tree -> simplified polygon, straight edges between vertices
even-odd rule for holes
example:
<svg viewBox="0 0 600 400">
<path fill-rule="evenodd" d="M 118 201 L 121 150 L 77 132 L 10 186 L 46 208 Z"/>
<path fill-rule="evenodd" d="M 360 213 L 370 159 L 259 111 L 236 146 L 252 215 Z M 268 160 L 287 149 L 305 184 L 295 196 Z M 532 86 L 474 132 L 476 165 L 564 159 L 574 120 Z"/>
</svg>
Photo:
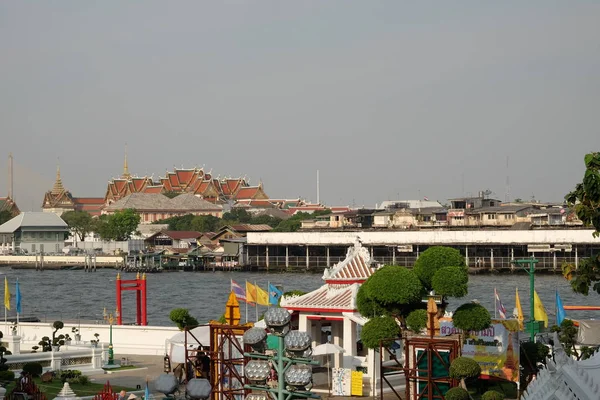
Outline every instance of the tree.
<svg viewBox="0 0 600 400">
<path fill-rule="evenodd" d="M 64 213 L 61 217 L 69 227 L 72 232 L 73 232 L 78 236 L 80 241 L 84 241 L 87 234 L 93 231 L 94 227 L 94 222 L 92 216 L 88 213 L 84 211 L 69 211 Z"/>
<path fill-rule="evenodd" d="M 412 270 L 398 266 L 385 266 L 379 269 L 364 282 L 358 290 L 356 302 L 358 310 L 364 317 L 371 318 L 385 316 L 394 318 L 397 323 L 396 337 L 400 332 L 400 328 L 408 327 L 412 330 L 419 330 L 424 318 L 426 323 L 426 313 L 423 309 L 427 306 L 421 301 L 425 295 L 433 290 L 442 296 L 442 303 L 438 308 L 438 316 L 443 316 L 448 297 L 461 297 L 467 295 L 468 273 L 463 256 L 456 249 L 435 246 L 428 249 L 421 254 Z M 379 336 L 379 340 L 389 338 L 381 332 L 369 332 L 371 328 L 364 325 L 360 338 L 366 335 L 373 337 Z M 484 309 L 485 313 L 481 313 L 478 327 L 488 327 L 491 321 L 491 317 L 488 311 Z M 407 317 L 417 310 L 423 310 L 411 316 L 409 325 Z M 372 343 L 378 342 L 372 339 Z"/>
<path fill-rule="evenodd" d="M 460 380 L 460 386 L 466 390 L 467 388 L 465 380 L 469 378 L 473 378 L 478 377 L 481 373 L 481 367 L 474 359 L 466 357 L 460 357 L 456 358 L 451 362 L 449 370 L 449 374 L 451 378 L 455 379 Z"/>
<path fill-rule="evenodd" d="M 0 211 L 0 225 L 1 225 L 13 218 L 13 216 L 10 211 L 6 210 L 2 210 L 4 211 Z"/>
<path fill-rule="evenodd" d="M 395 319 L 389 316 L 381 316 L 370 319 L 364 326 L 361 335 L 362 344 L 368 348 L 375 349 L 379 349 L 380 342 L 387 339 L 393 339 L 397 337 L 399 332 L 399 327 Z"/>
<path fill-rule="evenodd" d="M 251 219 L 252 219 L 252 215 L 242 208 L 232 208 L 230 211 L 223 214 L 223 220 L 227 220 L 236 221 L 240 223 L 250 223 Z"/>
<path fill-rule="evenodd" d="M 504 394 L 501 393 L 497 391 L 491 390 L 484 392 L 481 398 L 481 400 L 504 400 Z"/>
<path fill-rule="evenodd" d="M 125 210 L 120 210 L 111 215 L 100 218 L 97 223 L 97 230 L 102 239 L 107 240 L 122 241 L 129 240 L 134 233 L 135 233 L 140 222 L 140 215 L 133 209 L 123 209 Z"/>
<path fill-rule="evenodd" d="M 546 363 L 546 358 L 548 357 L 550 350 L 547 346 L 540 342 L 525 342 L 520 345 L 520 362 L 521 366 L 520 371 L 520 390 L 523 392 L 532 379 L 539 371 L 540 367 Z"/>
<path fill-rule="evenodd" d="M 427 310 L 423 309 L 419 309 L 413 311 L 407 316 L 406 321 L 407 328 L 414 332 L 419 333 L 427 326 L 427 320 L 428 316 L 427 314 Z"/>
<path fill-rule="evenodd" d="M 592 226 L 595 230 L 593 233 L 594 237 L 600 236 L 600 152 L 585 154 L 584 160 L 586 169 L 582 182 L 577 184 L 574 190 L 565 196 L 567 206 L 573 209 L 578 218 L 582 221 L 585 226 Z M 581 262 L 574 279 L 571 280 L 572 289 L 577 293 L 588 295 L 590 286 L 592 286 L 594 291 L 600 294 L 600 254 L 596 254 L 591 257 Z"/>
<path fill-rule="evenodd" d="M 454 313 L 452 318 L 454 327 L 455 327 L 464 331 L 479 331 L 488 328 L 491 324 L 491 316 L 488 310 L 479 304 L 471 303 L 465 303 L 459 307 Z"/>
<path fill-rule="evenodd" d="M 205 232 L 213 232 L 217 230 L 219 226 L 220 219 L 214 216 L 210 215 L 199 215 L 201 216 L 196 216 L 192 219 L 191 223 L 190 230 L 194 231 Z"/>
<path fill-rule="evenodd" d="M 551 328 L 552 332 L 558 332 L 559 338 L 565 352 L 569 356 L 575 356 L 577 360 L 584 360 L 590 357 L 598 350 L 599 346 L 581 346 L 578 352 L 576 345 L 577 341 L 578 328 L 575 325 L 571 319 L 564 319 L 559 327 L 555 325 Z"/>
<path fill-rule="evenodd" d="M 200 325 L 196 318 L 192 317 L 189 313 L 189 310 L 184 308 L 176 308 L 171 311 L 169 315 L 170 320 L 175 323 L 180 330 L 191 329 Z"/>
</svg>

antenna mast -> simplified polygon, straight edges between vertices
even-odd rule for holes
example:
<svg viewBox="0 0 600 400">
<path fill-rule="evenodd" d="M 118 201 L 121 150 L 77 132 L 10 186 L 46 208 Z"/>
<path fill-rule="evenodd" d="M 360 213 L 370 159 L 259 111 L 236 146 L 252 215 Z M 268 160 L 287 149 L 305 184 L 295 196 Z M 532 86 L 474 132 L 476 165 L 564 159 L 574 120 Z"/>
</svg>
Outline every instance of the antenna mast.
<svg viewBox="0 0 600 400">
<path fill-rule="evenodd" d="M 12 153 L 9 153 L 9 168 L 8 172 L 9 176 L 8 175 L 9 180 L 8 195 L 9 198 L 14 201 L 13 194 L 13 158 Z"/>
<path fill-rule="evenodd" d="M 317 184 L 316 190 L 317 204 L 320 204 L 320 195 L 319 174 L 319 170 L 317 170 L 316 173 L 316 186 Z"/>
</svg>

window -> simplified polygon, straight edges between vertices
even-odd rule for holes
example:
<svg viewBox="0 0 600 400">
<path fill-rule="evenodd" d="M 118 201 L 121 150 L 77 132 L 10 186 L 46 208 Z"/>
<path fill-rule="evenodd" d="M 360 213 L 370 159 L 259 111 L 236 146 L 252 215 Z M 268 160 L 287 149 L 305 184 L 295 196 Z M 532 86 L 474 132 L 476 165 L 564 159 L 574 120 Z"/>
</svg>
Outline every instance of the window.
<svg viewBox="0 0 600 400">
<path fill-rule="evenodd" d="M 494 214 L 487 214 L 487 218 L 488 220 L 492 220 L 496 219 L 496 215 Z"/>
<path fill-rule="evenodd" d="M 36 244 L 32 244 L 31 247 L 31 252 L 34 253 L 36 252 Z"/>
<path fill-rule="evenodd" d="M 55 244 L 55 251 L 56 253 L 60 253 L 61 249 L 60 248 L 60 244 L 56 243 L 58 244 Z"/>
</svg>

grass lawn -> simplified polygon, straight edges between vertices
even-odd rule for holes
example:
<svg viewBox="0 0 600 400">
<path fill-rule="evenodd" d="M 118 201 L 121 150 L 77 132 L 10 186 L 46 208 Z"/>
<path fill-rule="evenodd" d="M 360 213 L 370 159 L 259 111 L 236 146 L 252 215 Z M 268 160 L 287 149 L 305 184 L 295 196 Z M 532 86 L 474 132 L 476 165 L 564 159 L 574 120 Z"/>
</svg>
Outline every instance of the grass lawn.
<svg viewBox="0 0 600 400">
<path fill-rule="evenodd" d="M 45 393 L 47 398 L 51 399 L 55 398 L 63 387 L 63 383 L 59 380 L 55 379 L 50 383 L 42 383 L 40 378 L 34 378 L 34 381 L 41 391 Z M 75 392 L 77 396 L 83 397 L 86 396 L 92 396 L 101 392 L 105 384 L 91 383 L 91 382 L 85 385 L 77 384 L 70 384 L 71 389 Z M 124 389 L 129 392 L 137 389 L 117 386 L 112 386 L 113 391 L 117 393 Z M 6 386 L 7 392 L 8 393 L 14 389 L 14 382 Z"/>
</svg>

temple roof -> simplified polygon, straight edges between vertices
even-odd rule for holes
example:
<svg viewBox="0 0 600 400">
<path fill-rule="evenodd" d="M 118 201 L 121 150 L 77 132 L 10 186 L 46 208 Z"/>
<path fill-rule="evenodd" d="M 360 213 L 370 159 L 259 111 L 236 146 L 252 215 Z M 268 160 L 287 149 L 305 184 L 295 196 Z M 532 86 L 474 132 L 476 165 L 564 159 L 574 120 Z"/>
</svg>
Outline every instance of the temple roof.
<svg viewBox="0 0 600 400">
<path fill-rule="evenodd" d="M 45 212 L 23 212 L 0 226 L 0 233 L 12 233 L 21 228 L 53 228 L 68 229 L 67 224 L 60 217 L 53 213 Z"/>
<path fill-rule="evenodd" d="M 315 290 L 304 295 L 296 297 L 287 297 L 282 299 L 281 306 L 291 310 L 336 311 L 352 311 L 356 310 L 356 295 L 361 284 L 373 274 L 376 269 L 371 266 L 372 262 L 368 250 L 362 246 L 358 239 L 353 246 L 348 249 L 346 258 L 330 269 L 326 269 L 323 275 L 326 284 Z"/>
</svg>

